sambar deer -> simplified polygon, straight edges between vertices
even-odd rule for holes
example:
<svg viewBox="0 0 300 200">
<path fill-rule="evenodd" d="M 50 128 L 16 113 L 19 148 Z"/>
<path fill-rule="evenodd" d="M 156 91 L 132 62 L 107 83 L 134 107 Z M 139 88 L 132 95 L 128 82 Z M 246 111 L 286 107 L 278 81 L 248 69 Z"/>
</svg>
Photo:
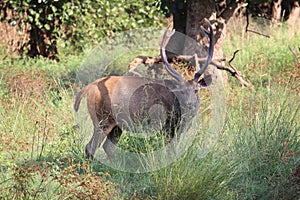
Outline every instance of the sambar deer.
<svg viewBox="0 0 300 200">
<path fill-rule="evenodd" d="M 87 157 L 93 157 L 97 149 L 106 137 L 107 138 L 103 145 L 104 150 L 108 157 L 112 159 L 113 155 L 109 142 L 116 144 L 119 136 L 120 136 L 125 126 L 134 126 L 149 116 L 150 109 L 155 105 L 160 105 L 159 109 L 164 108 L 166 117 L 163 121 L 163 130 L 167 132 L 172 138 L 177 127 L 184 115 L 189 115 L 191 120 L 197 114 L 200 103 L 198 92 L 201 88 L 206 88 L 211 84 L 212 79 L 210 74 L 199 80 L 200 77 L 204 72 L 212 60 L 214 48 L 214 38 L 212 26 L 209 21 L 205 19 L 209 29 L 207 30 L 201 27 L 210 40 L 207 60 L 203 66 L 194 76 L 193 80 L 185 80 L 178 72 L 173 69 L 167 59 L 165 48 L 168 42 L 167 40 L 174 34 L 175 30 L 168 34 L 169 28 L 164 32 L 160 48 L 160 53 L 166 68 L 169 74 L 177 80 L 151 80 L 143 77 L 115 76 L 103 77 L 88 85 L 77 94 L 74 106 L 75 111 L 78 111 L 81 99 L 87 94 L 87 105 L 90 116 L 94 126 L 93 136 L 86 146 L 85 152 Z"/>
</svg>

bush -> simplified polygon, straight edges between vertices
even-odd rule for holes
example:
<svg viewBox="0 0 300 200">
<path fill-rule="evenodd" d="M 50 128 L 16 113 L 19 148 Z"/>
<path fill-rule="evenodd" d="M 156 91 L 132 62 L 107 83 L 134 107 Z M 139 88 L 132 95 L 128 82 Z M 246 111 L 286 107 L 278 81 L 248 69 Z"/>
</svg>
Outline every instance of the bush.
<svg viewBox="0 0 300 200">
<path fill-rule="evenodd" d="M 32 57 L 39 55 L 50 58 L 57 59 L 57 39 L 62 39 L 62 44 L 76 46 L 81 50 L 86 44 L 91 44 L 100 40 L 104 37 L 113 36 L 115 33 L 131 29 L 154 26 L 161 24 L 160 16 L 162 16 L 159 2 L 147 0 L 143 1 L 117 0 L 110 1 L 108 0 L 98 0 L 94 1 L 90 0 L 80 1 L 81 0 L 68 1 L 58 0 L 54 1 L 42 0 L 29 0 L 19 1 L 10 0 L 0 3 L 0 15 L 1 21 L 5 21 L 12 26 L 16 26 L 19 30 L 28 29 L 30 39 L 23 45 L 19 47 L 21 52 L 27 50 L 27 54 Z"/>
</svg>

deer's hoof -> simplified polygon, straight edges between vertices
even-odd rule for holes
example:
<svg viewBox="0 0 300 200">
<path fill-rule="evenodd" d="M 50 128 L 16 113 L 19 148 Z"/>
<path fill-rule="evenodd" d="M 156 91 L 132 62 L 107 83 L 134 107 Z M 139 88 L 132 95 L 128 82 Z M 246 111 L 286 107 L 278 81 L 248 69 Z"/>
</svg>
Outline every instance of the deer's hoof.
<svg viewBox="0 0 300 200">
<path fill-rule="evenodd" d="M 86 158 L 91 159 L 95 158 L 94 157 L 94 153 L 92 153 L 91 149 L 89 145 L 90 144 L 86 145 L 85 152 L 85 154 Z"/>
</svg>

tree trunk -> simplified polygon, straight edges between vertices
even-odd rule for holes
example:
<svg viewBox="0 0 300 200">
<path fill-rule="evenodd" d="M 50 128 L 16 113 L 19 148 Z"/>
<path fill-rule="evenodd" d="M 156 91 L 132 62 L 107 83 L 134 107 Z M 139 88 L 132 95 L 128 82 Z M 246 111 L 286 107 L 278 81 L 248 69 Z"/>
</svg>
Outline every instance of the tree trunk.
<svg viewBox="0 0 300 200">
<path fill-rule="evenodd" d="M 239 4 L 235 1 L 224 1 L 218 5 L 215 0 L 164 0 L 164 5 L 166 5 L 169 9 L 173 15 L 173 22 L 175 30 L 184 34 L 188 36 L 196 41 L 198 45 L 196 45 L 181 35 L 171 37 L 169 44 L 176 45 L 176 53 L 189 55 L 197 53 L 198 58 L 207 56 L 208 42 L 207 38 L 200 28 L 203 23 L 203 19 L 206 18 L 210 20 L 215 30 L 215 42 L 214 59 L 218 59 L 223 58 L 223 48 L 224 40 L 226 33 L 226 25 L 228 21 L 233 15 Z M 214 78 L 216 78 L 217 69 L 214 67 L 209 69 L 210 73 L 212 73 Z M 226 83 L 228 78 L 226 72 L 222 71 L 222 80 Z M 222 12 L 217 13 L 217 8 L 220 4 L 222 8 Z M 221 61 L 220 65 L 225 65 Z M 227 5 L 226 2 L 230 2 Z M 172 42 L 171 40 L 177 40 Z M 195 46 L 199 46 L 196 49 Z"/>
<path fill-rule="evenodd" d="M 29 33 L 30 33 L 30 38 L 29 45 L 30 47 L 28 52 L 28 56 L 33 57 L 39 56 L 39 55 L 44 57 L 58 61 L 57 55 L 58 53 L 56 45 L 56 40 L 55 36 L 52 35 L 53 30 L 46 32 L 39 28 L 34 26 L 32 26 Z"/>
<path fill-rule="evenodd" d="M 282 8 L 281 6 L 282 0 L 276 0 L 271 3 L 273 3 L 272 10 L 272 22 L 276 23 L 281 21 L 282 13 Z"/>
<path fill-rule="evenodd" d="M 230 18 L 234 13 L 234 12 L 237 7 L 237 3 L 233 1 L 228 5 L 227 5 L 225 10 L 218 16 L 216 9 L 217 5 L 215 1 L 209 0 L 187 0 L 187 17 L 186 34 L 197 41 L 199 45 L 206 46 L 206 50 L 208 47 L 208 42 L 204 34 L 201 30 L 201 26 L 204 18 L 208 19 L 213 23 L 215 28 L 215 43 L 214 58 L 223 58 L 223 48 L 224 40 L 226 33 L 226 24 Z M 217 77 L 217 68 L 210 68 L 209 70 L 213 75 L 216 80 Z M 228 78 L 226 72 L 222 71 L 222 80 L 226 83 Z M 203 57 L 203 55 L 208 55 L 201 52 L 197 52 L 199 57 Z"/>
<path fill-rule="evenodd" d="M 173 14 L 174 28 L 175 30 L 184 34 L 185 34 L 186 28 L 186 22 L 187 24 L 186 17 L 186 5 L 185 0 L 178 0 L 175 5 L 175 8 Z"/>
<path fill-rule="evenodd" d="M 290 27 L 295 27 L 300 28 L 300 9 L 299 4 L 296 0 L 293 4 L 293 6 L 290 14 L 288 20 L 287 20 Z"/>
</svg>

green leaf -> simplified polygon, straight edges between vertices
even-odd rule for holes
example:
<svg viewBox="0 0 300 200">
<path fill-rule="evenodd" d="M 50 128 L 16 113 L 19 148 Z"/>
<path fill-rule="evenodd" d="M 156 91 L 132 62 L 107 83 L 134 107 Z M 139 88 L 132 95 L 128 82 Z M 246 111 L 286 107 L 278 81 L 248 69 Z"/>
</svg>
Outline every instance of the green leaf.
<svg viewBox="0 0 300 200">
<path fill-rule="evenodd" d="M 55 13 L 57 12 L 57 8 L 53 5 L 51 5 L 51 8 L 54 14 Z"/>
<path fill-rule="evenodd" d="M 27 18 L 30 23 L 34 22 L 33 21 L 33 17 L 29 15 L 28 16 Z"/>
<path fill-rule="evenodd" d="M 49 14 L 47 17 L 47 18 L 49 21 L 53 21 L 54 17 L 53 18 L 53 14 Z"/>
<path fill-rule="evenodd" d="M 16 21 L 15 21 L 11 19 L 9 19 L 8 22 L 10 26 L 15 26 L 16 25 Z"/>
<path fill-rule="evenodd" d="M 45 24 L 44 27 L 46 30 L 50 30 L 50 25 L 49 24 Z"/>
</svg>

